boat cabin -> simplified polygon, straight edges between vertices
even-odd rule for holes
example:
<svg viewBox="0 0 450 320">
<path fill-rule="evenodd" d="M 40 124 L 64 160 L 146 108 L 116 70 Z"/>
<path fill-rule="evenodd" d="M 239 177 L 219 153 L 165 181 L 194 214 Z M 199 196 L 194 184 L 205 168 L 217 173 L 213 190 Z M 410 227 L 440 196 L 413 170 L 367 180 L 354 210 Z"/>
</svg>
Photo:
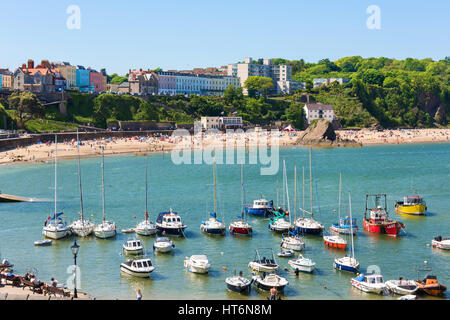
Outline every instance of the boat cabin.
<svg viewBox="0 0 450 320">
<path fill-rule="evenodd" d="M 418 205 L 422 204 L 425 205 L 425 202 L 422 197 L 417 196 L 409 197 L 410 196 L 405 196 L 404 198 L 403 205 Z"/>
<path fill-rule="evenodd" d="M 271 204 L 268 200 L 264 199 L 258 199 L 260 200 L 255 200 L 254 199 L 253 208 L 257 209 L 259 208 L 263 209 L 267 208 L 271 208 Z"/>
<path fill-rule="evenodd" d="M 349 227 L 349 229 L 352 224 L 353 228 L 356 228 L 357 226 L 356 218 L 349 219 L 351 218 L 347 217 L 344 217 L 346 218 L 340 218 L 339 225 L 339 226 L 344 227 L 342 226 Z"/>
<path fill-rule="evenodd" d="M 171 212 L 163 212 L 159 214 L 157 220 L 155 221 L 161 224 L 173 224 L 171 223 L 181 224 L 181 219 L 179 215 L 171 210 L 169 211 Z"/>
<path fill-rule="evenodd" d="M 370 275 L 365 275 L 363 281 L 363 282 L 372 284 L 383 283 L 384 283 L 384 281 L 382 275 L 378 274 L 374 274 Z"/>
<path fill-rule="evenodd" d="M 137 239 L 132 239 L 134 240 L 127 240 L 126 244 L 126 248 L 129 249 L 134 250 L 132 249 L 137 249 L 142 247 L 141 241 Z"/>
<path fill-rule="evenodd" d="M 379 222 L 383 222 L 388 219 L 387 213 L 383 207 L 379 206 L 375 209 L 371 209 L 370 212 L 370 218 L 371 222 L 375 223 Z"/>
</svg>

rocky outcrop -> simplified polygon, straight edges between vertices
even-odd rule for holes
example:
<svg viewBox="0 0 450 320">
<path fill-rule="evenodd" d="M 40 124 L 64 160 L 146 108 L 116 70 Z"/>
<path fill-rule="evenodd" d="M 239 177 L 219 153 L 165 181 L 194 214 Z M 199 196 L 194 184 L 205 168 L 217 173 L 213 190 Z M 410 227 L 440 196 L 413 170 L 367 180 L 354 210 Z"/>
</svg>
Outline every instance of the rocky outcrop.
<svg viewBox="0 0 450 320">
<path fill-rule="evenodd" d="M 355 141 L 351 140 L 344 140 L 337 137 L 333 127 L 332 123 L 324 119 L 319 119 L 313 121 L 306 130 L 299 135 L 296 144 L 299 145 L 327 146 L 361 146 L 361 144 Z"/>
</svg>

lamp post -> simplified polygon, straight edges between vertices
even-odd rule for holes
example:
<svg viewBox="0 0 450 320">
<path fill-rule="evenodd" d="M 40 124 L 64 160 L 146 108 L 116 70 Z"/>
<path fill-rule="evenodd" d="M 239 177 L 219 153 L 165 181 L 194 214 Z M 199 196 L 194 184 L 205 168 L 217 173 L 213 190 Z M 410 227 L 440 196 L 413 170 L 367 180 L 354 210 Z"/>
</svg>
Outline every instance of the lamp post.
<svg viewBox="0 0 450 320">
<path fill-rule="evenodd" d="M 74 243 L 71 247 L 72 252 L 74 256 L 75 273 L 74 280 L 74 298 L 78 298 L 77 293 L 76 283 L 77 281 L 76 277 L 77 271 L 77 265 L 76 261 L 77 255 L 80 247 L 77 243 L 75 238 Z"/>
</svg>

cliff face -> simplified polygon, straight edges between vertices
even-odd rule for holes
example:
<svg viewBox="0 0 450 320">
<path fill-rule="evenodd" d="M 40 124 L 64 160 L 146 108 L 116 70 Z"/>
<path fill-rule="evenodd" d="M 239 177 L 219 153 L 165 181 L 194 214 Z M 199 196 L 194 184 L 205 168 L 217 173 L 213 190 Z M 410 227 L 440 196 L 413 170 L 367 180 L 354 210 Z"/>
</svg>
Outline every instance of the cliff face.
<svg viewBox="0 0 450 320">
<path fill-rule="evenodd" d="M 332 123 L 324 119 L 319 119 L 312 122 L 306 130 L 299 135 L 296 144 L 299 145 L 305 145 L 328 146 L 361 146 L 361 144 L 356 142 L 352 140 L 346 140 L 338 139 L 334 130 Z"/>
</svg>

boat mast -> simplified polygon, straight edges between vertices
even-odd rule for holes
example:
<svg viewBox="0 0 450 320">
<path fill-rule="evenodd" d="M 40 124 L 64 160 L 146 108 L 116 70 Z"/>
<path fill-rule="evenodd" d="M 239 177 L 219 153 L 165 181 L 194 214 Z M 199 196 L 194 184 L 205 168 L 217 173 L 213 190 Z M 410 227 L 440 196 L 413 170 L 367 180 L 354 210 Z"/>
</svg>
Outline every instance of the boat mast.
<svg viewBox="0 0 450 320">
<path fill-rule="evenodd" d="M 213 191 L 214 207 L 214 214 L 216 217 L 216 188 L 215 171 L 215 158 L 214 156 L 213 163 Z"/>
<path fill-rule="evenodd" d="M 241 193 L 242 209 L 242 220 L 245 221 L 245 217 L 244 202 L 244 191 L 243 174 L 243 164 L 241 164 Z"/>
<path fill-rule="evenodd" d="M 57 134 L 55 134 L 55 172 L 54 176 L 55 178 L 55 183 L 54 181 L 55 187 L 54 197 L 55 201 L 54 207 L 55 205 L 54 212 L 54 224 L 56 225 L 57 204 Z"/>
<path fill-rule="evenodd" d="M 80 206 L 81 210 L 80 214 L 80 218 L 82 222 L 84 221 L 83 210 L 83 205 L 82 188 L 81 179 L 80 160 L 79 143 L 79 139 L 78 130 L 77 128 L 77 144 L 78 162 L 78 171 L 79 181 L 80 199 Z"/>
<path fill-rule="evenodd" d="M 312 183 L 312 172 L 311 155 L 311 147 L 310 147 L 309 151 L 310 173 L 310 199 L 311 215 L 312 220 L 313 218 L 313 204 Z"/>
<path fill-rule="evenodd" d="M 277 183 L 276 188 L 277 200 L 276 205 L 278 208 L 279 204 L 279 182 L 277 178 Z"/>
<path fill-rule="evenodd" d="M 146 160 L 146 178 L 145 201 L 145 220 L 148 221 L 148 155 L 147 153 Z"/>
<path fill-rule="evenodd" d="M 289 194 L 288 187 L 287 176 L 286 171 L 285 160 L 283 160 L 283 169 L 285 181 L 286 189 L 286 193 L 287 203 L 289 215 L 289 220 L 291 223 L 291 213 L 289 199 Z"/>
<path fill-rule="evenodd" d="M 283 168 L 283 210 L 286 210 L 286 180 L 284 170 Z M 283 160 L 283 165 L 285 161 L 286 160 Z"/>
<path fill-rule="evenodd" d="M 294 166 L 294 178 L 295 176 L 294 183 L 294 222 L 297 218 L 297 168 L 295 164 Z"/>
<path fill-rule="evenodd" d="M 351 237 L 352 253 L 352 257 L 354 260 L 354 251 L 353 234 L 353 223 L 352 218 L 351 201 L 351 194 L 349 191 L 349 205 L 350 217 L 350 221 Z"/>
<path fill-rule="evenodd" d="M 303 166 L 302 168 L 302 174 L 303 172 L 302 177 L 302 202 L 303 218 L 305 218 L 305 187 L 304 183 L 305 177 L 305 171 Z"/>
<path fill-rule="evenodd" d="M 341 216 L 340 214 L 341 210 L 340 212 L 341 206 L 341 194 L 342 178 L 342 173 L 340 173 L 339 188 L 339 198 L 338 203 L 339 201 L 338 211 L 339 219 L 338 226 L 340 223 L 340 218 Z"/>
<path fill-rule="evenodd" d="M 104 178 L 104 149 L 102 146 L 102 201 L 103 217 L 103 221 L 104 223 L 106 219 L 105 206 L 105 195 Z"/>
</svg>

